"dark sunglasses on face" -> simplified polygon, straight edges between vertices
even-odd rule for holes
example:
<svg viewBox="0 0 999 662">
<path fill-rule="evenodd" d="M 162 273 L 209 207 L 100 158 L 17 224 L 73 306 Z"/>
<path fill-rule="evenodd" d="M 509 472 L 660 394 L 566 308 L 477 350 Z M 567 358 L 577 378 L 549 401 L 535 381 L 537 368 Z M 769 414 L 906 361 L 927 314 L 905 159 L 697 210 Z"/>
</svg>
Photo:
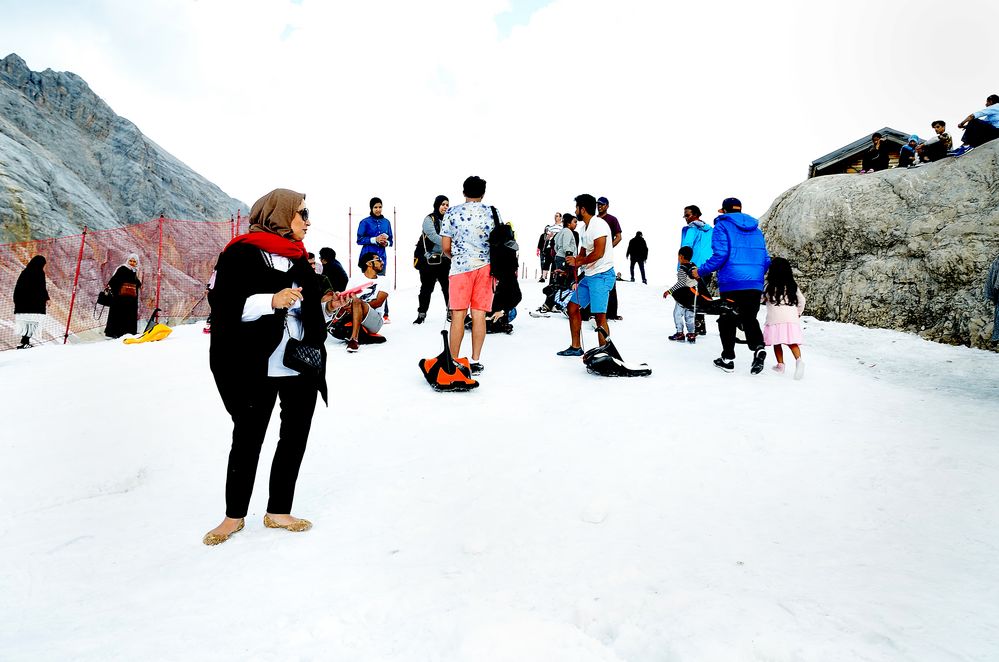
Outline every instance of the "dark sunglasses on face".
<svg viewBox="0 0 999 662">
<path fill-rule="evenodd" d="M 308 208 L 304 208 L 300 210 L 298 210 L 298 211 L 303 221 L 308 221 L 309 219 L 309 212 Z"/>
</svg>

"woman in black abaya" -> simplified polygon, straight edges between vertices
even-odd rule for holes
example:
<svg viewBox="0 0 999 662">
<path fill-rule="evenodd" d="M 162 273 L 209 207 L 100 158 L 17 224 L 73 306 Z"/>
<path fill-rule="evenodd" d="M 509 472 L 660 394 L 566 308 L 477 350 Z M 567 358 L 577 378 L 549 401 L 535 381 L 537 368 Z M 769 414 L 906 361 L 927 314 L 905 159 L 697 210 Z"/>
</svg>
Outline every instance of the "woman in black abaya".
<svg viewBox="0 0 999 662">
<path fill-rule="evenodd" d="M 124 334 L 137 334 L 138 299 L 141 282 L 138 276 L 139 256 L 133 252 L 123 265 L 118 268 L 108 284 L 113 297 L 108 314 L 108 319 L 105 330 L 105 335 L 111 338 L 118 338 Z"/>
</svg>

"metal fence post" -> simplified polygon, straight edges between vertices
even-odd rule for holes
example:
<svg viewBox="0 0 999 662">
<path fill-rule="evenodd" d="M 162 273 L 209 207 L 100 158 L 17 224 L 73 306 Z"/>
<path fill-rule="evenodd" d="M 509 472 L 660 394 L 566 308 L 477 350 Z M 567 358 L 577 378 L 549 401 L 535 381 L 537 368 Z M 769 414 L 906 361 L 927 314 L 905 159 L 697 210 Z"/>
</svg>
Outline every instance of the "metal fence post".
<svg viewBox="0 0 999 662">
<path fill-rule="evenodd" d="M 158 249 L 157 272 L 156 298 L 155 300 L 154 311 L 160 308 L 161 285 L 162 275 L 162 262 L 163 240 L 163 233 L 164 219 L 163 214 L 161 214 L 158 223 Z"/>
<path fill-rule="evenodd" d="M 88 230 L 87 226 L 84 226 L 82 235 L 74 281 L 64 336 L 64 345 L 67 343 L 75 300 L 77 292 L 83 254 Z"/>
</svg>

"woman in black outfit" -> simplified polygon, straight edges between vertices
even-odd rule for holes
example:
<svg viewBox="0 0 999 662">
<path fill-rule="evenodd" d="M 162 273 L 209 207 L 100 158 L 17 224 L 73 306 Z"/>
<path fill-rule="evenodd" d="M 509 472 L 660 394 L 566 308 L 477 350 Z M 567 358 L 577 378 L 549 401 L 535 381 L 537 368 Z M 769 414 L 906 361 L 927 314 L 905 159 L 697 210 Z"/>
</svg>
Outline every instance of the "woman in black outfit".
<svg viewBox="0 0 999 662">
<path fill-rule="evenodd" d="M 21 336 L 21 343 L 17 349 L 30 348 L 30 338 L 34 335 L 46 312 L 46 306 L 49 296 L 47 292 L 44 268 L 46 260 L 42 255 L 35 255 L 28 263 L 17 279 L 13 294 L 15 320 L 18 332 Z"/>
<path fill-rule="evenodd" d="M 132 253 L 128 257 L 125 263 L 118 268 L 108 283 L 113 296 L 108 315 L 108 319 L 105 330 L 105 335 L 111 338 L 117 338 L 125 334 L 137 334 L 138 298 L 141 282 L 137 274 L 139 259 L 138 254 Z"/>
<path fill-rule="evenodd" d="M 303 242 L 309 224 L 304 194 L 278 188 L 257 201 L 251 209 L 249 232 L 232 240 L 219 259 L 214 287 L 208 295 L 212 318 L 210 365 L 220 396 L 234 424 L 226 481 L 226 516 L 220 525 L 204 536 L 204 544 L 215 545 L 226 541 L 232 534 L 242 529 L 249 505 L 260 450 L 276 399 L 281 401 L 280 434 L 271 468 L 268 503 L 263 525 L 298 532 L 311 529 L 311 522 L 291 515 L 296 482 L 307 442 L 318 393 L 326 402 L 325 361 L 325 321 L 322 311 L 322 290 L 320 278 L 309 265 Z M 321 365 L 318 375 L 308 376 L 285 366 L 282 359 L 290 336 L 320 349 Z"/>
<path fill-rule="evenodd" d="M 427 250 L 435 256 L 436 264 L 428 264 L 419 269 L 421 284 L 418 301 L 418 317 L 414 320 L 414 324 L 422 324 L 426 317 L 435 283 L 439 283 L 445 302 L 445 309 L 449 311 L 449 282 L 450 260 L 444 257 L 440 232 L 443 217 L 449 207 L 449 199 L 443 195 L 439 195 L 435 198 L 433 210 L 424 220 L 422 228 L 424 234 L 427 238 Z"/>
</svg>

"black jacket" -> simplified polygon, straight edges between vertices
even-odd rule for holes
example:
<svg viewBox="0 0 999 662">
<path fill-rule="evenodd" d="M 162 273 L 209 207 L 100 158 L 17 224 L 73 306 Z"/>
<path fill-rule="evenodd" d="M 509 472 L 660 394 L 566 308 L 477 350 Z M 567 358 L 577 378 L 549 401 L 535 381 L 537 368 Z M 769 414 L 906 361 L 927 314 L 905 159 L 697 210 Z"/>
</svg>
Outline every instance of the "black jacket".
<svg viewBox="0 0 999 662">
<path fill-rule="evenodd" d="M 323 270 L 324 286 L 331 289 L 335 292 L 342 292 L 345 290 L 349 280 L 345 270 L 338 260 L 334 260 L 323 265 Z"/>
<path fill-rule="evenodd" d="M 325 375 L 326 352 L 325 345 L 326 328 L 320 300 L 323 293 L 322 280 L 304 258 L 296 259 L 288 272 L 283 272 L 268 265 L 260 249 L 246 243 L 234 245 L 225 250 L 219 260 L 214 288 L 208 294 L 212 317 L 210 366 L 217 382 L 241 383 L 244 388 L 252 388 L 252 382 L 267 378 L 268 359 L 280 343 L 284 332 L 284 310 L 251 322 L 242 322 L 242 312 L 246 299 L 253 294 L 275 293 L 297 282 L 302 288 L 303 299 L 301 312 L 304 331 L 304 342 L 319 347 L 323 358 L 323 366 L 316 386 L 326 402 L 328 396 Z"/>
<path fill-rule="evenodd" d="M 644 237 L 640 237 L 636 236 L 630 240 L 626 253 L 626 257 L 630 257 L 630 259 L 636 262 L 643 262 L 647 260 L 648 256 L 648 247 Z"/>
<path fill-rule="evenodd" d="M 18 277 L 13 292 L 14 314 L 44 314 L 46 310 L 46 303 L 49 299 L 46 287 L 44 268 L 44 259 L 35 255 Z"/>
</svg>

